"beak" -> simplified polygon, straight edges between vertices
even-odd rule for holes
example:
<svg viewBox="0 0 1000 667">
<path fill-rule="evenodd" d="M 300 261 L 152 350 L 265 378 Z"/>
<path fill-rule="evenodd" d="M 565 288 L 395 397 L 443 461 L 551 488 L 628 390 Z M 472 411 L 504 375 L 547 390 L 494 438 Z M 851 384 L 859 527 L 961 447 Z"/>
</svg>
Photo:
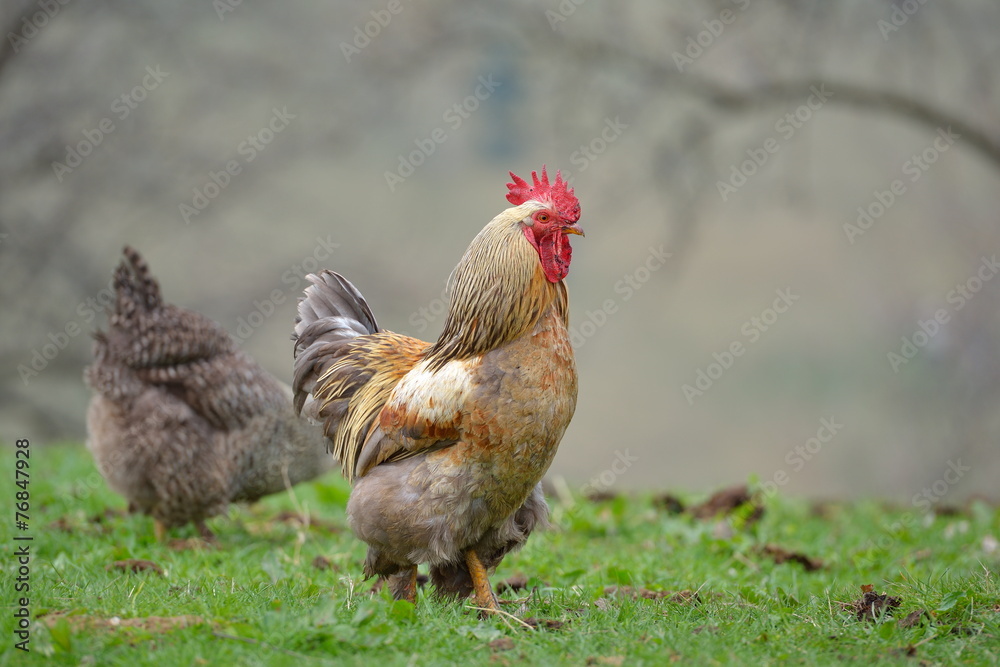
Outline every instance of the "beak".
<svg viewBox="0 0 1000 667">
<path fill-rule="evenodd" d="M 572 223 L 574 224 L 563 227 L 563 231 L 568 234 L 574 234 L 578 235 L 585 236 L 583 229 L 579 225 L 578 223 Z"/>
</svg>

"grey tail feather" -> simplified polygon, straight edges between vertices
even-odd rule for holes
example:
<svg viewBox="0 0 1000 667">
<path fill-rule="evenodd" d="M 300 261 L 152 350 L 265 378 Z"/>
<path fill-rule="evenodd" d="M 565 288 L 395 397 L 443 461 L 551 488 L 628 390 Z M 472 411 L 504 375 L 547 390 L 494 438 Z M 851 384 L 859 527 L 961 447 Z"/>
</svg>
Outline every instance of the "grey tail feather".
<svg viewBox="0 0 1000 667">
<path fill-rule="evenodd" d="M 293 335 L 295 360 L 293 382 L 296 410 L 300 412 L 315 382 L 341 343 L 358 336 L 378 333 L 380 329 L 370 308 L 360 291 L 349 280 L 334 272 L 325 269 L 318 274 L 310 274 L 305 277 L 310 284 L 304 291 L 304 296 L 299 300 L 297 316 Z"/>
<path fill-rule="evenodd" d="M 372 311 L 361 293 L 349 280 L 332 271 L 324 270 L 317 274 L 308 274 L 305 279 L 312 284 L 305 289 L 303 297 L 299 299 L 295 330 L 293 339 L 297 341 L 303 340 L 308 330 L 320 321 L 327 321 L 328 328 L 347 327 L 361 335 L 378 332 L 379 328 Z"/>
</svg>

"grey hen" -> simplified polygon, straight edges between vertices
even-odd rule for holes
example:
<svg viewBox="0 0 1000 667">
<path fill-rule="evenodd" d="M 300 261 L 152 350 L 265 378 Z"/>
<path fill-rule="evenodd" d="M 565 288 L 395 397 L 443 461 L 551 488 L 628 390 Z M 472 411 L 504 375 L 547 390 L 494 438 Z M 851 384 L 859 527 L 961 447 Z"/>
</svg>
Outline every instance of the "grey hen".
<svg viewBox="0 0 1000 667">
<path fill-rule="evenodd" d="M 334 466 L 320 427 L 294 414 L 290 388 L 269 374 L 236 345 L 223 328 L 201 314 L 163 302 L 158 284 L 140 254 L 128 246 L 114 276 L 116 301 L 107 330 L 94 333 L 93 363 L 85 370 L 85 380 L 93 393 L 87 417 L 89 449 L 109 486 L 128 500 L 132 510 L 147 513 L 155 519 L 157 538 L 162 538 L 167 528 L 193 522 L 203 537 L 212 538 L 203 520 L 224 512 L 231 501 L 253 501 L 315 477 Z"/>
</svg>

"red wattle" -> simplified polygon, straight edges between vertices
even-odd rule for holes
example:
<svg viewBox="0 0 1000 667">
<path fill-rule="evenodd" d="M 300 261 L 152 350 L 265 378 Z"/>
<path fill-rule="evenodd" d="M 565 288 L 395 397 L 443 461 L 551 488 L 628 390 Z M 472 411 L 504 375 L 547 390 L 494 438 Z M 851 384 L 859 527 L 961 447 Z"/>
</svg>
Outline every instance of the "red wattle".
<svg viewBox="0 0 1000 667">
<path fill-rule="evenodd" d="M 524 227 L 523 232 L 526 238 L 535 248 L 539 255 L 541 264 L 546 277 L 549 281 L 554 283 L 563 280 L 568 273 L 571 260 L 572 250 L 569 240 L 568 235 L 560 231 L 554 231 L 543 237 L 540 241 L 536 239 L 533 230 L 528 227 Z"/>
<path fill-rule="evenodd" d="M 564 279 L 568 273 L 572 254 L 572 250 L 568 236 L 564 233 L 556 231 L 543 238 L 539 244 L 540 257 L 543 269 L 547 278 L 551 282 L 558 282 Z"/>
</svg>

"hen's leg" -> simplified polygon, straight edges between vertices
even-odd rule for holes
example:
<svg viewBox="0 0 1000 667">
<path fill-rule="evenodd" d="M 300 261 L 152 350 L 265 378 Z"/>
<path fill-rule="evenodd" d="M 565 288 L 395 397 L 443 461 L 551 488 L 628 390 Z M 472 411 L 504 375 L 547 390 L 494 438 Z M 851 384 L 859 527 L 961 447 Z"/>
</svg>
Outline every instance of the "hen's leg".
<svg viewBox="0 0 1000 667">
<path fill-rule="evenodd" d="M 157 542 L 164 542 L 167 534 L 167 528 L 165 524 L 158 519 L 154 519 L 154 532 L 155 538 Z"/>
<path fill-rule="evenodd" d="M 199 533 L 203 540 L 207 542 L 215 542 L 215 536 L 213 532 L 206 526 L 203 519 L 200 519 L 195 522 L 195 525 Z"/>
<path fill-rule="evenodd" d="M 417 566 L 413 565 L 389 576 L 387 580 L 394 599 L 399 600 L 405 600 L 416 604 L 417 572 Z"/>
<path fill-rule="evenodd" d="M 486 570 L 478 554 L 472 548 L 465 552 L 466 563 L 473 583 L 476 606 L 488 613 L 500 612 L 499 605 L 493 593 Z"/>
</svg>

